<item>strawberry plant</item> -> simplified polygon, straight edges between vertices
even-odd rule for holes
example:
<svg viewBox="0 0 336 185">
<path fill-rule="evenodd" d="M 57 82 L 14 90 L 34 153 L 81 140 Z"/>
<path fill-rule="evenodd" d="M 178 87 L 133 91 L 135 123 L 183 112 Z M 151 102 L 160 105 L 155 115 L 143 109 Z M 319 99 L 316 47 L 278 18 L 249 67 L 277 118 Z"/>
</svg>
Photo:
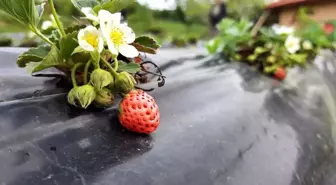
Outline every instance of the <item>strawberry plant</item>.
<svg viewBox="0 0 336 185">
<path fill-rule="evenodd" d="M 141 36 L 137 37 L 131 28 L 121 21 L 121 15 L 120 11 L 135 2 L 135 0 L 71 0 L 72 4 L 84 15 L 81 19 L 87 20 L 86 24 L 67 27 L 61 21 L 55 9 L 53 0 L 0 0 L 0 10 L 10 15 L 24 26 L 26 26 L 34 33 L 43 40 L 45 44 L 32 48 L 20 55 L 17 61 L 17 65 L 22 68 L 26 68 L 29 73 L 33 75 L 50 68 L 55 68 L 59 70 L 65 78 L 70 79 L 73 87 L 68 94 L 68 103 L 74 106 L 85 109 L 89 107 L 90 105 L 101 108 L 109 107 L 115 103 L 115 95 L 121 95 L 125 99 L 121 102 L 128 102 L 129 95 L 139 91 L 133 91 L 138 83 L 142 82 L 138 79 L 143 79 L 148 72 L 142 64 L 140 54 L 140 52 L 155 54 L 160 45 L 152 38 L 147 36 Z M 159 122 L 158 109 L 153 99 L 147 94 L 141 91 L 129 106 L 149 106 L 144 113 L 151 111 L 149 115 L 154 115 L 156 126 L 148 129 L 144 132 L 140 129 L 129 129 L 143 133 L 151 133 L 155 130 Z M 141 111 L 145 110 L 145 107 L 139 110 L 127 109 L 127 105 L 121 104 L 122 111 L 120 118 L 121 123 L 128 129 L 127 125 L 138 124 L 137 119 L 130 122 L 125 121 L 130 113 L 126 110 L 132 110 L 132 114 L 137 115 L 143 125 L 153 124 L 152 117 L 148 117 L 147 114 L 142 115 Z M 40 30 L 40 17 L 42 16 L 44 8 L 48 4 L 52 12 L 53 26 L 47 25 L 41 26 L 48 29 Z M 160 78 L 159 86 L 163 86 L 164 80 L 162 74 L 154 74 Z M 151 103 L 144 103 L 147 99 Z M 155 105 L 155 109 L 151 108 Z"/>
<path fill-rule="evenodd" d="M 217 36 L 213 39 L 207 44 L 207 48 L 210 53 L 222 52 L 229 58 L 235 60 L 241 60 L 241 56 L 238 53 L 241 48 L 248 47 L 252 38 L 251 30 L 253 25 L 252 23 L 248 21 L 243 19 L 238 22 L 232 19 L 227 18 L 220 22 L 217 26 L 217 27 L 220 32 L 218 36 Z"/>
<path fill-rule="evenodd" d="M 231 60 L 236 60 L 246 62 L 250 64 L 255 65 L 267 75 L 271 75 L 280 80 L 284 79 L 286 75 L 286 69 L 297 66 L 304 67 L 306 63 L 316 57 L 320 50 L 324 48 L 332 49 L 333 45 L 332 44 L 334 33 L 334 26 L 331 22 L 324 25 L 324 27 L 308 18 L 306 11 L 303 7 L 298 13 L 299 24 L 297 28 L 280 25 L 274 25 L 271 27 L 262 27 L 259 31 L 256 36 L 252 37 L 252 24 L 244 20 L 237 22 L 230 19 L 225 19 L 217 26 L 220 31 L 219 35 L 208 43 L 207 48 L 210 53 L 222 52 Z"/>
</svg>

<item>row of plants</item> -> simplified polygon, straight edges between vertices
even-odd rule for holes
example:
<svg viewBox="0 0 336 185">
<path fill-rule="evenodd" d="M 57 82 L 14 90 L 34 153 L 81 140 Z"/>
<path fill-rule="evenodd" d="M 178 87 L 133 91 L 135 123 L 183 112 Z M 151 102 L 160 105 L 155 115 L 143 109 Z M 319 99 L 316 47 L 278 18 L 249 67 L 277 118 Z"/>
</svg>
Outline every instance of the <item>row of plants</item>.
<svg viewBox="0 0 336 185">
<path fill-rule="evenodd" d="M 304 67 L 311 61 L 314 59 L 321 49 L 335 49 L 336 45 L 336 32 L 334 31 L 335 21 L 328 22 L 322 25 L 308 18 L 305 8 L 299 10 L 297 18 L 298 22 L 296 28 L 279 25 L 274 25 L 270 27 L 262 27 L 256 35 L 252 35 L 253 23 L 243 19 L 237 22 L 237 21 L 230 19 L 224 19 L 217 27 L 220 32 L 218 35 L 207 44 L 207 48 L 210 53 L 222 52 L 229 60 L 238 61 L 242 61 L 257 67 L 263 72 L 268 75 L 271 75 L 280 80 L 285 79 L 287 69 L 297 66 Z"/>
<path fill-rule="evenodd" d="M 154 99 L 148 94 L 142 90 L 136 88 L 136 84 L 149 81 L 151 79 L 145 79 L 148 72 L 146 68 L 140 64 L 140 52 L 155 54 L 158 48 L 160 47 L 154 39 L 147 36 L 143 36 L 137 37 L 133 31 L 128 25 L 121 22 L 121 15 L 120 11 L 135 2 L 135 0 L 72 0 L 71 2 L 83 15 L 82 20 L 86 20 L 85 24 L 79 24 L 69 27 L 64 27 L 65 24 L 61 22 L 54 6 L 53 0 L 43 1 L 45 0 L 0 0 L 0 9 L 27 27 L 41 39 L 45 43 L 39 46 L 31 48 L 20 56 L 17 61 L 18 66 L 26 69 L 31 74 L 44 73 L 46 69 L 55 68 L 59 70 L 63 77 L 71 81 L 71 87 L 67 96 L 68 103 L 74 106 L 85 109 L 91 106 L 102 108 L 106 108 L 111 106 L 116 103 L 114 98 L 118 95 L 123 98 L 119 106 L 119 119 L 121 124 L 126 128 L 132 131 L 149 134 L 155 131 L 159 124 L 160 115 L 158 107 Z M 53 25 L 48 32 L 38 26 L 44 9 L 48 5 L 52 12 Z M 155 75 L 163 78 L 161 74 L 150 73 Z M 68 87 L 64 84 L 64 88 Z"/>
</svg>

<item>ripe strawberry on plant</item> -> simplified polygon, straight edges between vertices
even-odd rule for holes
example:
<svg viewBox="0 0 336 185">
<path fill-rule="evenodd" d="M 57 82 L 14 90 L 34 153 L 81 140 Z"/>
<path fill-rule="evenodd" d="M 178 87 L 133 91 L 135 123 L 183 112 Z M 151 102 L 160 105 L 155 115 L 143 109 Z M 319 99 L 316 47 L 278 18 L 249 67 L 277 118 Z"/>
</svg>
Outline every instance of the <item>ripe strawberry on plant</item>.
<svg viewBox="0 0 336 185">
<path fill-rule="evenodd" d="M 286 77 L 286 70 L 282 67 L 278 67 L 274 74 L 274 77 L 279 80 L 284 80 Z"/>
<path fill-rule="evenodd" d="M 150 95 L 145 92 L 141 90 L 132 90 L 124 97 L 120 104 L 119 109 L 119 122 L 127 129 L 139 133 L 151 134 L 156 130 L 159 125 L 160 117 L 159 109 L 154 99 Z"/>
<path fill-rule="evenodd" d="M 334 29 L 334 25 L 330 23 L 326 23 L 325 25 L 324 23 L 324 32 L 329 35 L 333 33 L 335 28 Z"/>
<path fill-rule="evenodd" d="M 135 58 L 135 63 L 140 64 L 141 64 L 142 60 L 140 56 L 139 56 Z"/>
</svg>

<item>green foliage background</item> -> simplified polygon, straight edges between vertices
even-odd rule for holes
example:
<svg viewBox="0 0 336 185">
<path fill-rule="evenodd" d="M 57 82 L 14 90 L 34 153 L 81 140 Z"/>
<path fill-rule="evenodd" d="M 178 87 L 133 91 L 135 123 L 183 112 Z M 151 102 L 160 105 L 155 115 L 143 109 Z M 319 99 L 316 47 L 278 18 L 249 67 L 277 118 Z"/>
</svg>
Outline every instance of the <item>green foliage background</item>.
<svg viewBox="0 0 336 185">
<path fill-rule="evenodd" d="M 215 2 L 211 0 L 176 0 L 177 8 L 174 10 L 154 10 L 135 2 L 131 7 L 128 8 L 128 22 L 137 34 L 141 34 L 148 33 L 154 36 L 159 40 L 182 40 L 187 41 L 191 39 L 207 38 L 209 34 L 208 15 L 211 7 Z M 264 0 L 228 0 L 226 1 L 228 12 L 230 17 L 238 20 L 242 17 L 249 20 L 254 19 L 260 15 L 264 4 Z M 61 17 L 62 21 L 68 25 L 72 24 L 74 20 L 73 17 L 79 18 L 82 14 L 72 5 L 71 0 L 54 0 L 56 8 Z M 11 18 L 1 12 L 0 13 L 0 32 L 24 32 L 28 30 L 19 24 Z M 50 19 L 48 12 L 50 15 L 50 9 L 46 5 L 44 16 L 42 20 Z"/>
</svg>

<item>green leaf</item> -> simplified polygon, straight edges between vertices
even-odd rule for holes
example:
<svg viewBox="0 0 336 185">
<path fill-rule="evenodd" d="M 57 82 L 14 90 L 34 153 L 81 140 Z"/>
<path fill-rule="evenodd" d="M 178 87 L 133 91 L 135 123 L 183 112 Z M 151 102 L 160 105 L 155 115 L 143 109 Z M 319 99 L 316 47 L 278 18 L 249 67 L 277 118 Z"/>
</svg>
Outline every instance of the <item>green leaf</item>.
<svg viewBox="0 0 336 185">
<path fill-rule="evenodd" d="M 60 42 L 59 44 L 61 38 L 60 31 L 59 33 L 58 29 L 54 29 L 53 31 L 52 29 L 51 36 L 50 34 L 49 38 L 52 42 L 56 43 L 57 46 L 59 47 Z"/>
<path fill-rule="evenodd" d="M 71 0 L 72 3 L 80 12 L 82 8 L 85 7 L 89 7 L 93 8 L 100 4 L 97 0 Z"/>
<path fill-rule="evenodd" d="M 65 28 L 65 33 L 67 34 L 72 33 L 76 31 L 80 31 L 79 30 L 84 28 L 87 26 L 83 25 L 77 25 L 73 26 Z"/>
<path fill-rule="evenodd" d="M 98 5 L 94 7 L 94 11 L 97 13 L 102 9 L 106 10 L 112 13 L 120 12 L 122 10 L 126 8 L 132 4 L 136 2 L 136 0 L 110 0 L 100 5 Z"/>
<path fill-rule="evenodd" d="M 25 25 L 35 26 L 38 24 L 39 18 L 40 13 L 41 15 L 42 10 L 37 11 L 37 9 L 35 5 L 35 0 L 0 0 L 0 10 L 4 11 L 5 12 L 21 23 Z"/>
<path fill-rule="evenodd" d="M 135 73 L 139 72 L 141 69 L 139 64 L 133 62 L 129 63 L 126 63 L 122 61 L 119 61 L 119 63 L 118 72 L 122 72 Z"/>
<path fill-rule="evenodd" d="M 157 49 L 161 47 L 154 38 L 147 36 L 141 36 L 137 38 L 136 38 L 134 42 L 142 45 L 143 46 L 154 49 Z"/>
<path fill-rule="evenodd" d="M 25 67 L 26 67 L 27 63 L 32 62 L 37 62 L 42 61 L 45 56 L 47 56 L 50 50 L 50 47 L 44 46 L 38 46 L 40 47 L 30 49 L 26 52 L 19 56 L 18 60 L 17 61 L 17 65 L 22 68 Z"/>
<path fill-rule="evenodd" d="M 32 70 L 32 73 L 38 72 L 48 68 L 55 67 L 60 65 L 65 64 L 63 60 L 62 59 L 61 53 L 59 49 L 54 45 L 55 46 L 52 46 L 51 50 L 48 54 L 41 62 L 41 63 Z"/>
<path fill-rule="evenodd" d="M 79 46 L 75 48 L 71 55 L 74 55 L 80 53 L 87 52 L 80 46 Z"/>
<path fill-rule="evenodd" d="M 216 38 L 211 40 L 207 43 L 206 47 L 209 53 L 212 54 L 216 53 L 218 51 L 220 44 L 221 40 L 218 38 Z"/>
<path fill-rule="evenodd" d="M 134 42 L 132 44 L 138 51 L 152 54 L 156 54 L 156 51 L 160 46 L 154 39 L 148 36 L 142 36 L 137 38 L 136 38 Z"/>
<path fill-rule="evenodd" d="M 63 58 L 63 59 L 67 60 L 72 54 L 75 49 L 78 45 L 77 41 L 75 39 L 77 36 L 78 32 L 76 30 L 74 33 L 68 34 L 60 40 L 60 51 Z"/>
<path fill-rule="evenodd" d="M 232 27 L 232 26 L 235 22 L 235 21 L 229 18 L 225 19 L 223 19 L 217 26 L 217 27 L 221 32 L 227 30 L 231 27 Z"/>
<path fill-rule="evenodd" d="M 40 21 L 44 12 L 44 9 L 45 3 L 43 3 L 36 5 L 37 15 L 37 17 L 36 23 L 37 25 Z"/>
<path fill-rule="evenodd" d="M 289 55 L 289 58 L 295 62 L 296 63 L 300 65 L 304 65 L 307 61 L 308 55 L 306 54 L 293 54 Z"/>
<path fill-rule="evenodd" d="M 132 45 L 140 52 L 142 52 L 152 54 L 156 54 L 156 50 L 152 48 L 150 48 L 140 45 L 142 44 L 135 43 L 130 44 Z"/>
<path fill-rule="evenodd" d="M 30 62 L 26 64 L 26 69 L 28 74 L 32 75 L 33 74 L 33 70 L 43 62 Z"/>
</svg>

